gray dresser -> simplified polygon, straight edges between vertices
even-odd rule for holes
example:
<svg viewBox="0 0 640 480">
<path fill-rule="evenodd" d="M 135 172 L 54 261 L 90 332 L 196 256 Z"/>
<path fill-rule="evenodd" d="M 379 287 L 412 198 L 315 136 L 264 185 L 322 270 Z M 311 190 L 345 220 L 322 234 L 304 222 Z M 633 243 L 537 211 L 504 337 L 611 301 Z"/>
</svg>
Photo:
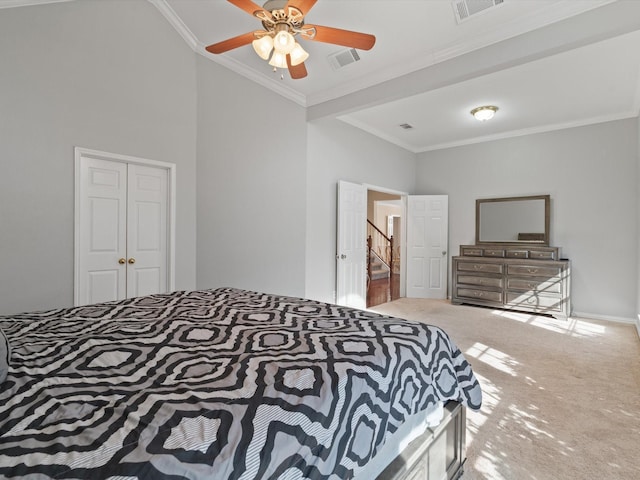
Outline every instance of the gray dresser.
<svg viewBox="0 0 640 480">
<path fill-rule="evenodd" d="M 571 314 L 570 297 L 570 261 L 565 259 L 560 259 L 560 248 L 522 244 L 513 245 L 497 244 L 481 244 L 460 247 L 460 255 L 452 258 L 452 304 L 471 304 L 540 313 L 552 315 L 557 318 L 566 318 Z"/>
</svg>

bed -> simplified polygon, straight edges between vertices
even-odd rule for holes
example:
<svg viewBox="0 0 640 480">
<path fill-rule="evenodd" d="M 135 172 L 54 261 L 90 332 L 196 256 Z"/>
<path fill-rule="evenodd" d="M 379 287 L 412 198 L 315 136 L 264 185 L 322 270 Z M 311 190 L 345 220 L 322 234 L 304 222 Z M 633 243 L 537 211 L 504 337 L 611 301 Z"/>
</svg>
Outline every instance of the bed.
<svg viewBox="0 0 640 480">
<path fill-rule="evenodd" d="M 387 461 L 372 469 L 385 450 L 400 444 L 393 436 L 408 429 L 412 432 L 406 443 L 421 448 L 454 418 L 459 425 L 465 408 L 480 409 L 482 392 L 468 362 L 442 329 L 419 323 L 309 300 L 227 288 L 151 295 L 115 302 L 0 317 L 0 329 L 9 341 L 10 361 L 0 388 L 0 478 L 113 479 L 308 479 L 393 478 L 408 465 L 402 458 L 397 469 Z M 459 443 L 464 424 L 456 429 L 455 440 Z M 423 419 L 439 412 L 436 422 Z"/>
</svg>

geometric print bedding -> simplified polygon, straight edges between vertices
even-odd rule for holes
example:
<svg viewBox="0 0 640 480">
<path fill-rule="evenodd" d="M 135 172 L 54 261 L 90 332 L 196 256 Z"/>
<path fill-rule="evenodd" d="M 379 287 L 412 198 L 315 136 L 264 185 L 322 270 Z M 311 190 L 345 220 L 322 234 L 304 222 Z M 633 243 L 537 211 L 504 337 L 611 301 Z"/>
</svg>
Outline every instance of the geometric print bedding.
<svg viewBox="0 0 640 480">
<path fill-rule="evenodd" d="M 351 479 L 407 417 L 441 401 L 456 400 L 473 409 L 481 408 L 481 389 L 469 365 L 444 331 L 432 326 L 320 302 L 228 288 L 161 294 L 93 305 L 0 317 L 0 327 L 10 340 L 12 351 L 8 375 L 0 390 L 0 478 L 113 479 Z"/>
</svg>

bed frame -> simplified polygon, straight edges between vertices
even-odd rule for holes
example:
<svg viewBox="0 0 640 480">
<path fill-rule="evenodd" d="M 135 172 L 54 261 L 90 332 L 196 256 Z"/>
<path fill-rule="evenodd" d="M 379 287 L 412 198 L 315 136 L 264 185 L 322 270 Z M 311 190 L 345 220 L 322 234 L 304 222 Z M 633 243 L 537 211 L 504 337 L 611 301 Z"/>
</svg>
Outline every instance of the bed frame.
<svg viewBox="0 0 640 480">
<path fill-rule="evenodd" d="M 444 407 L 444 414 L 442 422 L 433 429 L 428 429 L 424 434 L 417 438 L 378 476 L 376 480 L 452 480 L 459 479 L 463 472 L 463 468 L 466 457 L 465 449 L 466 423 L 466 408 L 458 402 L 450 401 Z"/>
</svg>

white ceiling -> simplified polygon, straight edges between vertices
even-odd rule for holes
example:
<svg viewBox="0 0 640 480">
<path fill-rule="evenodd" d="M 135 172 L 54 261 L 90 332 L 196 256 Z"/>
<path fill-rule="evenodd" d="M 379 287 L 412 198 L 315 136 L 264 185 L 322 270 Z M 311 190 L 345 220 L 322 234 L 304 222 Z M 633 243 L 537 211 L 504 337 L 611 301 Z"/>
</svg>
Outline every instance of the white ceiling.
<svg viewBox="0 0 640 480">
<path fill-rule="evenodd" d="M 309 119 L 331 115 L 416 153 L 486 140 L 637 116 L 640 110 L 640 0 L 508 0 L 458 23 L 451 0 L 319 0 L 305 18 L 305 22 L 374 34 L 377 44 L 369 51 L 358 51 L 362 60 L 334 71 L 327 57 L 346 49 L 335 45 L 299 40 L 311 56 L 306 62 L 308 77 L 292 81 L 285 70 L 276 72 L 247 45 L 218 56 L 207 53 L 203 47 L 262 27 L 259 20 L 224 0 L 150 0 L 169 21 L 194 51 L 308 108 Z M 500 109 L 492 121 L 480 123 L 470 116 L 470 109 L 481 104 L 496 104 Z M 0 0 L 0 7 L 49 2 L 61 0 Z M 404 131 L 399 124 L 410 123 L 414 129 Z M 491 0 L 468 0 L 472 2 L 486 2 Z"/>
</svg>

